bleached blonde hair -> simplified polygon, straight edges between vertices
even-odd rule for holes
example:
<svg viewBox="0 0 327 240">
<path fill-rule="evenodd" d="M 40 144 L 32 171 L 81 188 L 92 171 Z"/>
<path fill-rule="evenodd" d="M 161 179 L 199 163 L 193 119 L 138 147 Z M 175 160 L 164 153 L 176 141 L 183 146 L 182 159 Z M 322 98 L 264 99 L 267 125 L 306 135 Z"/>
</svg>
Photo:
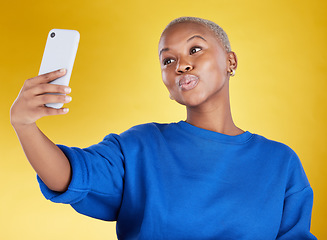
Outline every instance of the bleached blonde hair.
<svg viewBox="0 0 327 240">
<path fill-rule="evenodd" d="M 191 22 L 201 24 L 203 25 L 213 32 L 217 38 L 222 44 L 227 52 L 231 52 L 231 48 L 230 43 L 228 37 L 226 33 L 220 26 L 213 22 L 212 21 L 196 17 L 180 17 L 173 20 L 166 26 L 161 35 L 160 39 L 166 30 L 170 28 L 172 26 L 179 23 L 184 23 Z"/>
</svg>

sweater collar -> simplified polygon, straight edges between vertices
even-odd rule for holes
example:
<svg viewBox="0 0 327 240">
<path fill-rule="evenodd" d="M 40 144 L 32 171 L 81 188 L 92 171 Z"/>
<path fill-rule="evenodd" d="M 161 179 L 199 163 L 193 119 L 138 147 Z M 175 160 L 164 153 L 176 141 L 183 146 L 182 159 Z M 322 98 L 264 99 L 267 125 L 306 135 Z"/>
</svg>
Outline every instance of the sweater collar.
<svg viewBox="0 0 327 240">
<path fill-rule="evenodd" d="M 244 143 L 248 141 L 252 138 L 253 134 L 248 131 L 245 131 L 244 133 L 237 135 L 233 136 L 220 133 L 200 128 L 192 125 L 184 121 L 181 121 L 177 123 L 179 127 L 188 132 L 199 137 L 205 138 L 208 139 L 215 141 L 229 143 L 236 144 L 240 144 Z"/>
</svg>

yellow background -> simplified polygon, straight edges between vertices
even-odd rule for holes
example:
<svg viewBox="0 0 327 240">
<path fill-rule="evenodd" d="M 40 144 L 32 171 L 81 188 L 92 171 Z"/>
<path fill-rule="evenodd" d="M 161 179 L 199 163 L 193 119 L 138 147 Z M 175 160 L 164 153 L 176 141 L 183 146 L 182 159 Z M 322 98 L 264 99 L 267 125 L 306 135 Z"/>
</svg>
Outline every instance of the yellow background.
<svg viewBox="0 0 327 240">
<path fill-rule="evenodd" d="M 24 155 L 9 119 L 9 109 L 25 80 L 38 74 L 47 35 L 51 28 L 76 29 L 81 33 L 81 39 L 71 80 L 73 101 L 69 105 L 70 111 L 68 115 L 42 118 L 37 124 L 53 142 L 72 146 L 85 147 L 98 142 L 110 132 L 119 133 L 136 124 L 154 121 L 159 122 L 179 121 L 185 119 L 185 109 L 171 100 L 162 82 L 157 53 L 157 44 L 162 30 L 172 19 L 182 16 L 196 16 L 212 20 L 222 26 L 229 36 L 233 50 L 237 53 L 239 64 L 235 77 L 230 80 L 232 112 L 236 125 L 243 129 L 289 145 L 299 156 L 315 193 L 311 230 L 320 239 L 327 239 L 326 227 L 327 207 L 326 161 L 327 153 L 326 143 L 327 129 L 325 125 L 327 120 L 326 108 L 327 30 L 326 0 L 297 1 L 241 1 L 193 0 L 171 1 L 124 1 L 76 0 L 72 1 L 19 0 L 15 1 L 2 1 L 0 7 L 0 148 L 0 239 L 115 239 L 115 224 L 89 218 L 77 213 L 69 206 L 47 202 L 40 193 L 34 172 Z"/>
</svg>

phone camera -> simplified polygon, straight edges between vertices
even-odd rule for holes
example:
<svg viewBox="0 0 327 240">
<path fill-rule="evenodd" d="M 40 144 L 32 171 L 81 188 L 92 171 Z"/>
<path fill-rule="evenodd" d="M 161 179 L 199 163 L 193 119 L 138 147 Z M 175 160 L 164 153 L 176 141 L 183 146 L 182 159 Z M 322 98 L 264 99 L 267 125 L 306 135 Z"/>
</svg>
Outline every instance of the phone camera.
<svg viewBox="0 0 327 240">
<path fill-rule="evenodd" d="M 53 31 L 50 36 L 52 37 L 50 38 L 54 38 L 55 37 L 55 33 Z"/>
</svg>

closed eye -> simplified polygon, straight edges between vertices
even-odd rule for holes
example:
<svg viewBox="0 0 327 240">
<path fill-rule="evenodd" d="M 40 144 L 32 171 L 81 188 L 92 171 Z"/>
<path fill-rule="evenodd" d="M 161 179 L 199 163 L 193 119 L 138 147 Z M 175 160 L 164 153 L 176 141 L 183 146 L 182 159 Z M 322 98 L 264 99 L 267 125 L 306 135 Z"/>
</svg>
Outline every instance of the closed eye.
<svg viewBox="0 0 327 240">
<path fill-rule="evenodd" d="M 190 53 L 191 55 L 202 50 L 202 48 L 200 47 L 193 47 L 190 49 Z"/>
</svg>

